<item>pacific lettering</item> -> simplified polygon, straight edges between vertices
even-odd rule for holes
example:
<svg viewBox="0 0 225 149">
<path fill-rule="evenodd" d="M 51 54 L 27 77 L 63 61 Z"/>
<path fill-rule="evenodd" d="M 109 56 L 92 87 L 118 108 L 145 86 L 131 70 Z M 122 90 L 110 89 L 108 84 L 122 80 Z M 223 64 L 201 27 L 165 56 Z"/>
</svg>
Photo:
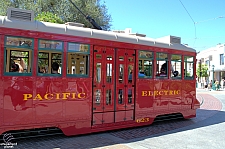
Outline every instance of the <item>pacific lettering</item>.
<svg viewBox="0 0 225 149">
<path fill-rule="evenodd" d="M 23 99 L 26 100 L 52 100 L 54 99 L 58 100 L 63 99 L 61 100 L 74 99 L 81 99 L 86 98 L 86 93 L 71 93 L 68 92 L 64 93 L 47 93 L 43 95 L 39 94 L 34 95 L 34 96 L 31 94 L 23 94 Z"/>
</svg>

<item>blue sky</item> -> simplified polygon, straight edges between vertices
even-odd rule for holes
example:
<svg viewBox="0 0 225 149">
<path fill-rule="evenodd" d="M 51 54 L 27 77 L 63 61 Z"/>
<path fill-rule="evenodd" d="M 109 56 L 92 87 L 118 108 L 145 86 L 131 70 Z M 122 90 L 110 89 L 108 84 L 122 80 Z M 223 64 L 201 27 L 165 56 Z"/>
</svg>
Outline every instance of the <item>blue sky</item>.
<svg viewBox="0 0 225 149">
<path fill-rule="evenodd" d="M 146 34 L 147 37 L 154 38 L 159 38 L 164 36 L 171 35 L 181 37 L 181 41 L 183 44 L 187 44 L 191 47 L 196 49 L 197 52 L 215 46 L 219 43 L 225 43 L 225 0 L 102 0 L 108 8 L 108 14 L 110 14 L 112 18 L 112 30 L 123 30 L 127 28 L 132 28 L 132 33 L 139 33 Z"/>
</svg>

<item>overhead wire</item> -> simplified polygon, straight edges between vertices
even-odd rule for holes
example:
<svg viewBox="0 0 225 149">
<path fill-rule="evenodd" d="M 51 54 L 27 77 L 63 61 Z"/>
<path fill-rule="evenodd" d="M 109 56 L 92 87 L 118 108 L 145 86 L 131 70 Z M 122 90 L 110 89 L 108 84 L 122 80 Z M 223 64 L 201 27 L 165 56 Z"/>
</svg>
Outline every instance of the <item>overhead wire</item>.
<svg viewBox="0 0 225 149">
<path fill-rule="evenodd" d="M 196 24 L 194 20 L 184 5 L 181 0 L 179 0 L 181 4 L 191 19 L 194 25 L 194 32 L 195 36 L 193 46 L 194 46 L 197 38 L 196 31 Z"/>
<path fill-rule="evenodd" d="M 191 19 L 194 25 L 194 35 L 195 33 L 193 48 L 195 45 L 195 43 L 197 39 L 210 38 L 222 38 L 220 37 L 207 37 L 197 38 L 196 24 L 198 24 L 206 22 L 215 20 L 225 18 L 225 14 L 214 18 L 209 19 L 196 22 L 194 20 L 188 11 L 185 6 L 182 2 L 183 1 L 179 0 L 181 4 Z"/>
<path fill-rule="evenodd" d="M 218 19 L 225 18 L 225 15 L 221 15 L 223 16 L 219 16 L 214 18 L 201 21 L 197 22 L 194 23 L 196 24 L 202 23 L 206 22 Z"/>
</svg>

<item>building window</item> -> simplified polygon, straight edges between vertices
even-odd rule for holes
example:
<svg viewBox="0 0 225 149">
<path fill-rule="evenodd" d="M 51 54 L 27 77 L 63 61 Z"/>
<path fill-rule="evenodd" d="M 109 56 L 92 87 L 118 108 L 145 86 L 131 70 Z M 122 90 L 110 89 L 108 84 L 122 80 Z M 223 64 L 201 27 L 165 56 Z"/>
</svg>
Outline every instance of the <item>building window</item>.
<svg viewBox="0 0 225 149">
<path fill-rule="evenodd" d="M 210 65 L 210 61 L 208 60 L 206 60 L 205 63 L 208 67 Z"/>
<path fill-rule="evenodd" d="M 41 76 L 45 76 L 50 74 L 51 75 L 57 76 L 62 74 L 62 60 L 63 46 L 63 42 L 59 41 L 43 40 L 39 40 L 39 44 L 38 59 L 38 75 Z"/>
<path fill-rule="evenodd" d="M 32 75 L 32 65 L 33 47 L 33 39 L 21 37 L 16 37 L 6 36 L 5 39 L 5 65 L 4 70 L 5 74 L 10 75 Z"/>
<path fill-rule="evenodd" d="M 67 58 L 67 75 L 72 76 L 88 76 L 89 64 L 90 46 L 86 44 L 74 43 L 68 43 Z"/>
<path fill-rule="evenodd" d="M 152 77 L 153 67 L 153 63 L 154 57 L 153 52 L 147 51 L 139 51 L 139 72 L 138 77 L 141 78 L 150 78 Z"/>
<path fill-rule="evenodd" d="M 220 65 L 224 65 L 224 54 L 220 54 Z"/>
</svg>

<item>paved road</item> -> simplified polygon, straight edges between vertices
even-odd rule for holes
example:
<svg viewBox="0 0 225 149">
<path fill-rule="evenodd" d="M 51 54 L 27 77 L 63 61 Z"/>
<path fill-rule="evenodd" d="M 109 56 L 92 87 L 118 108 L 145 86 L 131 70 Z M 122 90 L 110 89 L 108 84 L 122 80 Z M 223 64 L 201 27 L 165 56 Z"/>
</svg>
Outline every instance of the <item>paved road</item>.
<svg viewBox="0 0 225 149">
<path fill-rule="evenodd" d="M 34 138 L 23 140 L 18 140 L 17 145 L 13 146 L 14 148 L 27 149 L 84 149 L 91 149 L 89 148 L 98 149 L 215 149 L 224 149 L 225 147 L 225 91 L 209 91 L 201 89 L 197 89 L 197 98 L 202 102 L 201 108 L 197 110 L 197 117 L 192 119 L 186 120 L 177 120 L 160 123 L 155 123 L 152 125 L 144 127 L 121 130 L 108 132 L 77 136 L 71 137 L 67 137 L 63 135 L 58 135 L 50 137 Z"/>
</svg>

